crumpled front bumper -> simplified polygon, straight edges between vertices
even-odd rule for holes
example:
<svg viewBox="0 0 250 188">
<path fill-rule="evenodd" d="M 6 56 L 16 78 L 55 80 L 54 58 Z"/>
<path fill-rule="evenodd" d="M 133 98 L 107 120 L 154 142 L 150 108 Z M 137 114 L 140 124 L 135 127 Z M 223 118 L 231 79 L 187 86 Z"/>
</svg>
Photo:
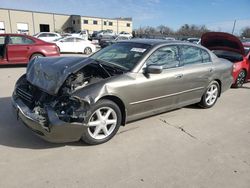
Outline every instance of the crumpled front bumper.
<svg viewBox="0 0 250 188">
<path fill-rule="evenodd" d="M 84 130 L 88 127 L 81 123 L 70 123 L 60 120 L 54 110 L 49 108 L 47 109 L 48 119 L 48 126 L 45 126 L 36 119 L 33 112 L 24 104 L 20 98 L 16 97 L 12 97 L 12 103 L 14 111 L 16 114 L 18 119 L 20 119 L 23 123 L 40 137 L 49 142 L 56 143 L 61 143 L 79 141 L 84 131 Z"/>
</svg>

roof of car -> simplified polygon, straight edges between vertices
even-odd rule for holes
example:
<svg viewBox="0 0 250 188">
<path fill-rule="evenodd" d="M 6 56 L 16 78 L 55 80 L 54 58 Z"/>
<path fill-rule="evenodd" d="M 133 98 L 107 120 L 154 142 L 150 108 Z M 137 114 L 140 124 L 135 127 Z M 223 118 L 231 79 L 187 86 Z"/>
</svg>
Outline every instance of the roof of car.
<svg viewBox="0 0 250 188">
<path fill-rule="evenodd" d="M 30 38 L 30 35 L 23 34 L 13 33 L 3 33 L 5 34 L 0 34 L 0 36 L 29 36 Z"/>
<path fill-rule="evenodd" d="M 149 45 L 154 46 L 162 44 L 178 43 L 190 44 L 192 44 L 188 42 L 178 41 L 179 40 L 174 41 L 159 39 L 132 39 L 128 41 L 123 41 L 121 42 L 136 43 L 145 44 Z"/>
</svg>

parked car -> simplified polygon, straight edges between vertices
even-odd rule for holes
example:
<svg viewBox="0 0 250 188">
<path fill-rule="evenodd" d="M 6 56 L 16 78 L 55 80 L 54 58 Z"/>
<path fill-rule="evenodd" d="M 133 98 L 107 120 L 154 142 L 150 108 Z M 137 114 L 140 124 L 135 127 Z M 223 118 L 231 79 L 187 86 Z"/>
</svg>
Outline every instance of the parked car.
<svg viewBox="0 0 250 188">
<path fill-rule="evenodd" d="M 118 36 L 123 37 L 132 38 L 132 34 L 128 32 L 123 31 L 119 33 Z"/>
<path fill-rule="evenodd" d="M 115 38 L 113 37 L 104 38 L 100 39 L 99 44 L 101 48 L 103 48 L 107 46 L 111 45 L 119 41 L 127 40 L 131 40 L 131 37 L 123 36 L 119 36 Z"/>
<path fill-rule="evenodd" d="M 249 73 L 250 67 L 249 52 L 245 53 L 244 47 L 241 41 L 235 36 L 228 33 L 218 32 L 208 32 L 203 35 L 201 39 L 201 45 L 202 45 L 213 51 L 218 57 L 224 58 L 233 62 L 233 75 L 234 81 L 232 86 L 237 88 L 242 87 L 243 83 L 249 79 L 250 79 L 250 75 Z"/>
<path fill-rule="evenodd" d="M 33 36 L 39 39 L 47 42 L 51 42 L 57 39 L 62 37 L 60 34 L 52 32 L 41 32 L 39 33 L 38 33 L 34 35 Z"/>
<path fill-rule="evenodd" d="M 59 48 L 60 52 L 70 52 L 79 53 L 90 54 L 96 51 L 96 49 L 95 45 L 92 44 L 91 41 L 85 40 L 81 38 L 77 37 L 64 37 L 66 38 L 61 38 L 54 41 Z"/>
<path fill-rule="evenodd" d="M 115 37 L 116 35 L 114 31 L 109 29 L 107 30 L 102 30 L 102 32 L 97 33 L 97 37 L 98 39 L 110 36 Z"/>
<path fill-rule="evenodd" d="M 4 64 L 8 65 L 9 64 L 25 64 L 29 62 L 32 58 L 44 56 L 59 56 L 59 52 L 58 48 L 55 44 L 46 42 L 43 41 L 38 39 L 31 36 L 20 34 L 0 34 L 0 65 Z"/>
<path fill-rule="evenodd" d="M 187 38 L 186 40 L 189 42 L 197 44 L 200 42 L 200 38 Z"/>
<path fill-rule="evenodd" d="M 81 31 L 80 31 L 76 33 L 72 33 L 71 36 L 76 37 L 83 38 L 81 39 L 88 40 L 89 35 L 87 30 L 83 30 Z"/>
<path fill-rule="evenodd" d="M 212 107 L 223 92 L 230 88 L 232 81 L 232 63 L 227 60 L 219 58 L 204 47 L 188 43 L 159 40 L 130 40 L 116 43 L 97 52 L 88 58 L 76 57 L 42 58 L 36 58 L 30 62 L 25 75 L 21 76 L 15 86 L 12 99 L 17 116 L 32 130 L 41 137 L 51 142 L 66 142 L 82 140 L 89 144 L 101 144 L 112 138 L 117 132 L 120 126 L 128 122 L 188 105 L 197 103 L 204 108 Z"/>
</svg>

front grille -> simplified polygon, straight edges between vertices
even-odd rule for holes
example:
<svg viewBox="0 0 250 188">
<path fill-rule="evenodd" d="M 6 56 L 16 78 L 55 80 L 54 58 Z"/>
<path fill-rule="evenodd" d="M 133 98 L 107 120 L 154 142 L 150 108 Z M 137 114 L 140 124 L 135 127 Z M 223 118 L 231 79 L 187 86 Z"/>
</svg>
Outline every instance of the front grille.
<svg viewBox="0 0 250 188">
<path fill-rule="evenodd" d="M 16 90 L 16 94 L 21 98 L 31 104 L 32 103 L 34 98 L 33 97 L 31 93 L 30 93 L 26 90 L 24 88 L 18 87 Z"/>
</svg>

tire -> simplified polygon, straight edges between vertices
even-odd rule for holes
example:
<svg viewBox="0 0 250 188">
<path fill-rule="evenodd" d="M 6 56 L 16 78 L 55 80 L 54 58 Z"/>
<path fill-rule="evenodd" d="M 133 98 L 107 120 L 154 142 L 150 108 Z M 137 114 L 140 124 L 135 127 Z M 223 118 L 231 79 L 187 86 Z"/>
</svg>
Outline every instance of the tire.
<svg viewBox="0 0 250 188">
<path fill-rule="evenodd" d="M 199 104 L 202 108 L 210 108 L 215 105 L 216 102 L 219 96 L 220 92 L 220 87 L 217 81 L 212 81 L 207 88 L 203 95 L 201 100 Z"/>
<path fill-rule="evenodd" d="M 84 131 L 84 132 L 81 139 L 86 143 L 91 145 L 95 145 L 104 143 L 111 139 L 117 132 L 118 131 L 121 124 L 122 117 L 120 109 L 117 105 L 117 104 L 109 100 L 101 100 L 96 103 L 96 104 L 92 106 L 90 110 L 90 114 L 87 118 L 88 125 Z M 106 118 L 107 113 L 109 113 L 109 114 Z"/>
<path fill-rule="evenodd" d="M 35 58 L 43 57 L 45 56 L 39 53 L 34 53 L 36 54 L 32 54 L 32 57 L 31 55 L 30 60 L 34 59 Z"/>
<path fill-rule="evenodd" d="M 234 88 L 238 88 L 242 87 L 246 80 L 246 78 L 247 74 L 245 70 L 241 70 L 237 77 L 237 78 L 234 84 L 233 85 Z"/>
<path fill-rule="evenodd" d="M 90 47 L 86 47 L 84 50 L 84 54 L 88 55 L 92 53 L 92 49 Z"/>
</svg>

